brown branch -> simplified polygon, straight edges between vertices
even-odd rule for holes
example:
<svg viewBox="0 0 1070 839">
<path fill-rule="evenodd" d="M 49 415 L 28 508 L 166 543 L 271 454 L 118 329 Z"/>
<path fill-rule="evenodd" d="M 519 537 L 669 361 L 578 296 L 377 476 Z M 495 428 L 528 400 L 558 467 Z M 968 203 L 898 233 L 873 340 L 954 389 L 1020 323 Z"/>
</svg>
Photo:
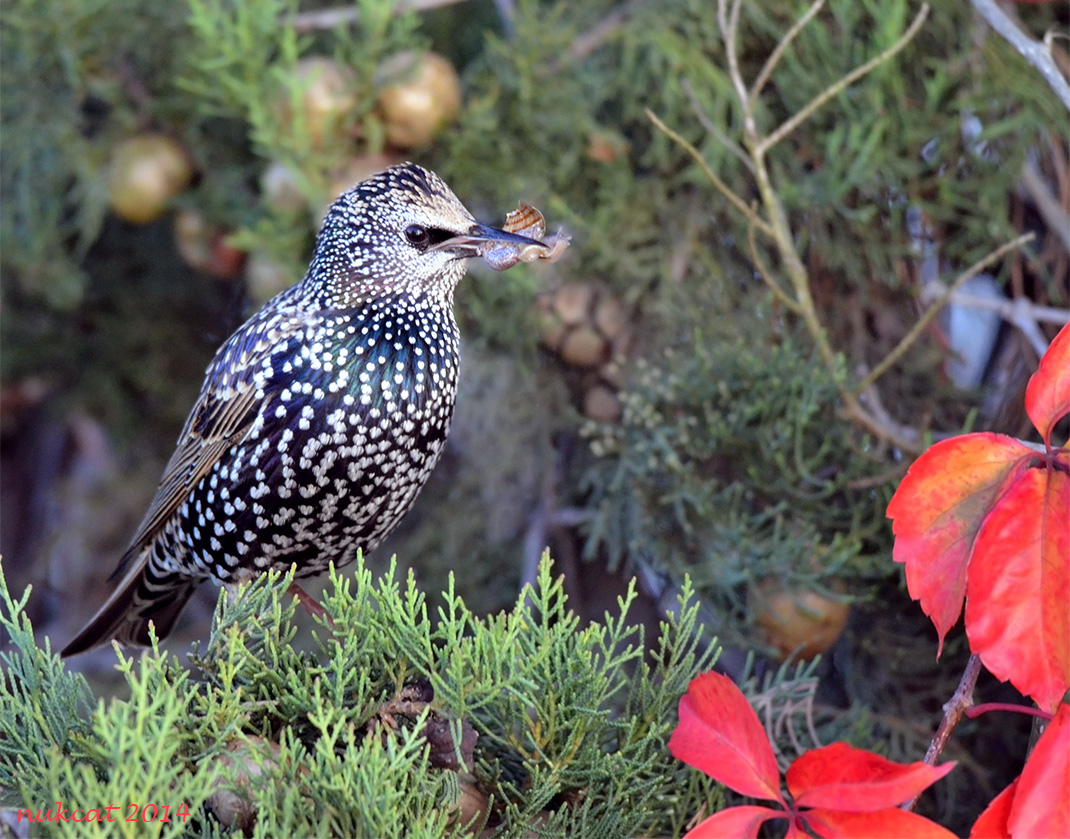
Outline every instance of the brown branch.
<svg viewBox="0 0 1070 839">
<path fill-rule="evenodd" d="M 1066 108 L 1070 111 L 1070 85 L 1060 72 L 1053 59 L 1049 49 L 1023 32 L 1017 25 L 999 6 L 994 0 L 971 0 L 973 7 L 995 31 L 1016 49 L 1028 62 L 1034 66 L 1063 103 Z"/>
<path fill-rule="evenodd" d="M 1060 326 L 1070 322 L 1070 309 L 1041 305 L 1025 297 L 1011 298 L 995 298 L 973 295 L 967 292 L 954 291 L 949 299 L 949 302 L 966 307 L 996 312 L 1012 323 L 1018 323 L 1017 310 L 1021 309 L 1029 319 L 1036 323 L 1044 323 Z M 941 298 L 946 289 L 941 283 L 935 282 L 927 285 L 921 292 L 921 297 L 924 302 L 934 301 Z M 1042 355 L 1047 346 L 1046 342 L 1037 355 Z"/>
<path fill-rule="evenodd" d="M 927 18 L 930 8 L 925 2 L 906 31 L 893 45 L 843 77 L 809 102 L 771 133 L 762 139 L 753 150 L 756 156 L 763 155 L 796 128 L 824 104 L 856 81 L 869 73 L 882 63 L 890 59 L 908 45 L 917 33 Z"/>
<path fill-rule="evenodd" d="M 650 109 L 646 109 L 647 116 L 655 125 L 659 129 L 675 142 L 687 151 L 698 164 L 706 176 L 717 189 L 747 218 L 748 222 L 768 236 L 774 239 L 772 227 L 763 219 L 740 197 L 734 192 L 715 174 L 696 147 L 660 120 Z"/>
<path fill-rule="evenodd" d="M 787 47 L 792 43 L 799 33 L 821 9 L 827 0 L 816 0 L 787 32 L 781 39 L 767 59 L 751 86 L 749 96 L 752 100 L 758 98 Z"/>
<path fill-rule="evenodd" d="M 929 765 L 935 765 L 957 725 L 973 702 L 973 692 L 981 670 L 981 662 L 979 656 L 975 654 L 970 657 L 958 686 L 951 699 L 944 706 L 944 715 L 925 755 L 924 762 Z M 913 811 L 921 794 L 900 806 L 904 811 Z"/>
<path fill-rule="evenodd" d="M 1032 347 L 1038 358 L 1042 357 L 1048 348 L 1049 342 L 1039 327 L 1038 323 L 1048 323 L 1061 326 L 1070 321 L 1070 310 L 1038 305 L 1024 296 L 1011 299 L 982 297 L 961 291 L 953 291 L 947 302 L 958 306 L 997 312 L 1002 318 L 1019 329 Z M 931 298 L 939 298 L 945 289 L 941 283 L 930 283 L 922 292 L 922 301 Z M 929 288 L 936 289 L 930 294 Z"/>
<path fill-rule="evenodd" d="M 747 231 L 747 241 L 751 259 L 760 276 L 777 299 L 793 314 L 801 314 L 801 307 L 797 300 L 791 297 L 777 281 L 772 277 L 771 273 L 764 264 L 758 252 L 754 234 L 755 228 L 753 224 L 748 224 Z"/>
<path fill-rule="evenodd" d="M 906 454 L 917 455 L 921 450 L 919 443 L 921 435 L 916 429 L 893 422 L 887 415 L 867 410 L 859 399 L 848 392 L 840 396 L 844 400 L 843 415 L 860 426 L 879 440 L 888 442 Z"/>
<path fill-rule="evenodd" d="M 681 82 L 681 87 L 688 98 L 693 110 L 701 125 L 710 133 L 741 162 L 753 175 L 754 169 L 753 164 L 742 148 L 721 131 L 719 127 L 712 121 L 702 108 L 688 79 L 684 78 Z"/>
<path fill-rule="evenodd" d="M 1038 212 L 1052 231 L 1060 240 L 1065 250 L 1070 251 L 1070 216 L 1060 204 L 1058 199 L 1050 190 L 1035 162 L 1026 158 L 1020 178 L 1021 185 L 1031 198 Z"/>
<path fill-rule="evenodd" d="M 902 463 L 876 475 L 846 481 L 846 487 L 855 491 L 866 490 L 899 482 L 907 471 L 909 464 Z"/>
<path fill-rule="evenodd" d="M 948 301 L 953 293 L 967 281 L 1007 253 L 1035 239 L 1035 234 L 1031 232 L 1018 237 L 993 250 L 956 277 L 936 302 L 918 320 L 910 331 L 904 336 L 893 350 L 860 382 L 856 385 L 854 391 L 856 395 L 866 390 L 890 369 L 914 343 Z"/>
<path fill-rule="evenodd" d="M 643 0 L 629 0 L 613 9 L 608 13 L 597 23 L 589 29 L 575 38 L 566 51 L 566 56 L 572 61 L 584 59 L 597 50 L 601 44 L 618 33 L 623 27 L 627 20 Z"/>
<path fill-rule="evenodd" d="M 750 97 L 741 74 L 736 47 L 740 11 L 742 0 L 732 0 L 731 8 L 726 7 L 727 0 L 718 0 L 717 17 L 724 44 L 726 62 L 729 75 L 743 110 L 745 137 L 749 140 L 757 137 L 758 133 Z"/>
<path fill-rule="evenodd" d="M 338 7 L 299 13 L 290 19 L 295 31 L 303 33 L 323 29 L 331 29 L 346 25 L 354 24 L 359 21 L 359 9 L 355 7 Z M 466 1 L 464 0 L 399 0 L 393 11 L 396 16 L 411 11 L 418 12 L 428 11 Z"/>
</svg>

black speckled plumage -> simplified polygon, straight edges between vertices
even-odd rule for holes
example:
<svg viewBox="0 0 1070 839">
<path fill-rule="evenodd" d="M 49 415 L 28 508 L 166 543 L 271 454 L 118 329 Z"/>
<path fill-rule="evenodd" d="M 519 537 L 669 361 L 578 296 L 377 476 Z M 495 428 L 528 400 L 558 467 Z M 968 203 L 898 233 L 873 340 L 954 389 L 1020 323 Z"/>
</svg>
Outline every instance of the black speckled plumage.
<svg viewBox="0 0 1070 839">
<path fill-rule="evenodd" d="M 273 568 L 286 569 L 296 563 L 299 578 L 353 561 L 358 550 L 373 551 L 408 511 L 443 451 L 453 412 L 459 365 L 458 331 L 453 312 L 453 294 L 471 259 L 493 242 L 532 243 L 528 239 L 478 224 L 438 176 L 413 164 L 402 164 L 357 185 L 339 197 L 327 214 L 309 269 L 302 281 L 272 299 L 225 342 L 209 367 L 201 393 L 187 421 L 153 502 L 113 577 L 120 579 L 115 593 L 62 653 L 67 657 L 115 639 L 127 644 L 147 644 L 150 619 L 160 637 L 166 636 L 197 585 L 211 577 L 228 586 Z"/>
</svg>

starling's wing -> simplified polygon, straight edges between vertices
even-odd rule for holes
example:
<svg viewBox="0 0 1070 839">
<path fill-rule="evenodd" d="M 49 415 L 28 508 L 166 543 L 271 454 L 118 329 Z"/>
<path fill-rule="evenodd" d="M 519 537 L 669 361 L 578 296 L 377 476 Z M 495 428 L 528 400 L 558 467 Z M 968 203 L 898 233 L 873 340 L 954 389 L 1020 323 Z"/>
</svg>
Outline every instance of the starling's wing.
<svg viewBox="0 0 1070 839">
<path fill-rule="evenodd" d="M 229 449 L 243 439 L 255 421 L 265 394 L 258 391 L 256 376 L 270 356 L 307 324 L 291 310 L 287 314 L 276 309 L 271 315 L 264 313 L 248 322 L 223 345 L 208 369 L 204 386 L 180 435 L 177 447 L 165 469 L 156 495 L 112 578 L 128 575 L 128 566 L 143 554 L 162 528 L 181 506 L 197 483 L 208 474 Z"/>
<path fill-rule="evenodd" d="M 120 581 L 108 600 L 62 653 L 64 657 L 83 652 L 114 638 L 125 644 L 148 644 L 150 620 L 155 625 L 158 637 L 165 638 L 198 582 L 177 571 L 149 565 L 153 543 L 169 519 L 176 513 L 199 481 L 207 475 L 232 446 L 242 441 L 256 420 L 270 385 L 258 373 L 270 365 L 273 354 L 287 351 L 300 338 L 306 322 L 293 308 L 281 307 L 278 300 L 236 332 L 221 348 L 208 369 L 204 386 L 180 436 L 177 448 L 168 464 L 152 504 L 111 579 Z"/>
<path fill-rule="evenodd" d="M 110 579 L 119 583 L 105 603 L 60 654 L 65 658 L 101 645 L 114 638 L 123 644 L 149 644 L 149 620 L 154 624 L 159 638 L 166 637 L 195 588 L 195 581 L 174 571 L 164 571 L 149 565 L 152 543 L 162 527 L 188 497 L 189 492 L 254 421 L 257 411 L 256 389 L 241 371 L 232 381 L 219 381 L 212 375 L 223 352 L 212 365 L 200 396 L 183 431 L 176 451 L 169 462 L 154 499 L 133 540 Z"/>
</svg>

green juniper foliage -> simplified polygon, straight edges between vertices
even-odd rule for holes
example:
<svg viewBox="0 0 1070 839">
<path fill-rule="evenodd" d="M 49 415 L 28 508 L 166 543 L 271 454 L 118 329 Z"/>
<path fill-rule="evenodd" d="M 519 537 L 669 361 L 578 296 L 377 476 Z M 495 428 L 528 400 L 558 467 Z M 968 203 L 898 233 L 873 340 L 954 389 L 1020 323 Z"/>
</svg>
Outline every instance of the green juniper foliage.
<svg viewBox="0 0 1070 839">
<path fill-rule="evenodd" d="M 14 804 L 10 796 L 17 792 L 24 798 L 41 792 L 41 781 L 49 767 L 59 756 L 70 757 L 78 753 L 74 746 L 75 739 L 88 734 L 89 727 L 85 720 L 92 704 L 92 694 L 84 677 L 69 672 L 46 640 L 44 650 L 36 646 L 28 617 L 23 612 L 30 595 L 29 588 L 17 602 L 10 595 L 0 566 L 0 661 L 3 665 L 0 693 L 2 697 L 3 735 L 0 739 L 0 789 L 5 790 L 4 805 Z"/>
<path fill-rule="evenodd" d="M 583 3 L 519 1 L 507 36 L 492 10 L 460 7 L 429 17 L 396 12 L 394 0 L 360 0 L 353 21 L 326 29 L 298 31 L 292 20 L 307 9 L 295 0 L 242 3 L 214 0 L 162 5 L 144 0 L 40 3 L 10 0 L 2 11 L 5 150 L 2 169 L 5 294 L 18 289 L 48 317 L 81 301 L 86 287 L 80 258 L 100 232 L 109 146 L 136 129 L 150 126 L 183 138 L 204 177 L 186 201 L 212 213 L 250 250 L 269 253 L 300 276 L 316 222 L 259 205 L 253 185 L 269 160 L 290 164 L 310 203 L 321 208 L 330 174 L 350 154 L 381 151 L 384 133 L 374 110 L 380 61 L 400 49 L 451 49 L 450 32 L 468 33 L 457 62 L 465 81 L 465 105 L 457 125 L 418 155 L 468 200 L 499 213 L 522 196 L 575 233 L 570 269 L 598 278 L 634 299 L 653 291 L 656 300 L 681 291 L 666 280 L 671 260 L 687 256 L 685 308 L 696 309 L 710 289 L 709 266 L 738 271 L 745 227 L 680 148 L 652 128 L 646 108 L 694 141 L 714 170 L 741 195 L 754 197 L 747 170 L 721 139 L 739 140 L 740 121 L 713 8 L 703 0 L 627 4 L 622 25 L 591 41 L 586 37 L 622 4 L 609 0 Z M 1058 104 L 1024 61 L 999 37 L 986 37 L 980 50 L 969 4 L 938 0 L 920 34 L 901 55 L 843 92 L 770 153 L 775 185 L 794 225 L 837 287 L 868 296 L 871 286 L 901 286 L 900 259 L 911 252 L 904 214 L 913 205 L 941 231 L 943 255 L 965 266 L 1010 236 L 1007 208 L 1024 155 L 1059 124 Z M 759 102 L 757 119 L 767 129 L 781 123 L 806 101 L 898 38 L 917 3 L 831 0 L 790 46 Z M 311 55 L 337 57 L 353 70 L 355 144 L 314 147 L 299 109 L 286 110 L 307 83 L 292 72 L 298 59 Z M 751 79 L 807 3 L 743 3 L 738 51 L 745 78 Z M 598 137 L 618 152 L 612 160 L 592 158 L 586 151 Z M 516 315 L 529 290 L 521 283 L 508 313 Z M 983 133 L 975 138 L 963 129 L 973 116 Z"/>
<path fill-rule="evenodd" d="M 868 441 L 835 419 L 838 394 L 835 377 L 791 339 L 769 347 L 755 347 L 740 341 L 714 343 L 695 332 L 688 353 L 668 350 L 659 364 L 640 363 L 633 386 L 623 394 L 623 418 L 615 424 L 589 424 L 586 430 L 595 458 L 585 478 L 591 490 L 588 551 L 603 547 L 614 562 L 630 555 L 672 573 L 690 573 L 701 597 L 746 618 L 747 595 L 759 581 L 770 577 L 817 587 L 834 575 L 865 577 L 880 573 L 883 563 L 860 555 L 883 532 L 878 529 L 886 502 L 885 493 L 852 486 L 874 469 L 866 450 Z"/>
<path fill-rule="evenodd" d="M 0 77 L 3 83 L 0 118 L 4 125 L 4 153 L 0 184 L 5 199 L 0 208 L 0 228 L 5 242 L 0 259 L 8 294 L 17 288 L 31 299 L 42 298 L 49 307 L 65 312 L 80 302 L 86 286 L 80 262 L 100 232 L 107 208 L 105 166 L 108 142 L 132 130 L 143 115 L 126 100 L 131 83 L 160 94 L 152 101 L 160 117 L 175 117 L 173 96 L 167 96 L 174 48 L 184 30 L 179 4 L 148 3 L 143 0 L 59 0 L 42 5 L 29 0 L 11 0 L 0 13 Z"/>
<path fill-rule="evenodd" d="M 626 616 L 635 592 L 621 600 L 619 613 L 585 626 L 568 610 L 562 586 L 544 557 L 536 586 L 525 589 L 510 612 L 478 618 L 450 588 L 435 620 L 411 576 L 399 582 L 394 569 L 376 581 L 361 561 L 350 578 L 332 575 L 324 605 L 334 624 L 315 631 L 317 652 L 301 652 L 292 645 L 294 601 L 283 594 L 292 577 L 272 573 L 245 587 L 232 602 L 221 594 L 210 639 L 193 657 L 193 674 L 157 647 L 134 659 L 120 655 L 119 668 L 130 686 L 129 700 L 100 701 L 94 710 L 85 680 L 69 674 L 49 647 L 37 648 L 22 607 L 3 587 L 0 623 L 12 640 L 6 652 L 0 721 L 0 774 L 6 806 L 33 809 L 59 800 L 72 807 L 171 804 L 172 823 L 88 826 L 78 835 L 231 835 L 219 819 L 221 790 L 237 793 L 257 816 L 245 825 L 261 836 L 425 836 L 464 835 L 456 805 L 463 784 L 490 796 L 488 821 L 500 836 L 523 836 L 535 824 L 544 836 L 618 837 L 650 832 L 679 834 L 690 813 L 719 805 L 719 792 L 669 755 L 666 746 L 679 698 L 694 675 L 712 664 L 717 648 L 699 637 L 692 593 L 685 589 L 677 617 L 668 617 L 652 647 Z M 41 835 L 71 835 L 71 824 L 44 824 Z M 174 811 L 183 803 L 190 816 L 174 821 Z M 260 772 L 255 784 L 242 777 Z"/>
</svg>

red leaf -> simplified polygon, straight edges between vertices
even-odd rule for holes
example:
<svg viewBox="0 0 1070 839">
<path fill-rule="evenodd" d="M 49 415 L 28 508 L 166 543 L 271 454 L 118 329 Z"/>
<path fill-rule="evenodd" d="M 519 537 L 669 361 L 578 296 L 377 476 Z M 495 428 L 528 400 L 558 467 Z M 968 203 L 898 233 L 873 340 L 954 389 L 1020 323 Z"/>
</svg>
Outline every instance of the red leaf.
<svg viewBox="0 0 1070 839">
<path fill-rule="evenodd" d="M 1053 719 L 1037 742 L 1018 781 L 1018 786 L 1008 820 L 1011 837 L 1070 837 L 1070 706 L 1061 703 Z"/>
<path fill-rule="evenodd" d="M 789 815 L 782 811 L 760 806 L 748 805 L 727 808 L 709 817 L 686 834 L 684 839 L 745 839 L 756 839 L 763 823 L 768 819 L 785 818 Z"/>
<path fill-rule="evenodd" d="M 779 786 L 780 776 L 774 753 L 765 730 L 755 712 L 741 691 L 728 677 L 709 671 L 693 679 L 679 704 L 679 722 L 670 739 L 668 746 L 673 755 L 739 793 L 756 798 L 783 801 Z"/>
<path fill-rule="evenodd" d="M 1050 449 L 1050 436 L 1053 426 L 1070 411 L 1070 323 L 1061 329 L 1040 361 L 1038 369 L 1029 381 L 1025 396 L 1025 408 L 1032 422 L 1041 434 L 1046 446 Z"/>
<path fill-rule="evenodd" d="M 824 839 L 857 839 L 862 836 L 868 839 L 945 839 L 954 839 L 955 835 L 941 826 L 922 816 L 895 808 L 891 808 L 871 812 L 859 813 L 820 809 L 803 813 L 802 817 L 813 832 Z"/>
<path fill-rule="evenodd" d="M 1008 479 L 1016 469 L 1022 469 L 1035 453 L 1016 440 L 1003 435 L 986 433 L 965 435 L 936 443 L 918 458 L 905 476 L 888 506 L 887 515 L 893 519 L 894 544 L 893 559 L 906 564 L 906 577 L 910 594 L 932 620 L 938 632 L 941 651 L 944 637 L 959 618 L 966 589 L 966 577 L 978 530 L 988 510 L 1004 490 Z"/>
<path fill-rule="evenodd" d="M 1008 821 L 1019 781 L 1018 778 L 992 800 L 975 822 L 970 833 L 970 839 L 1011 839 Z"/>
<path fill-rule="evenodd" d="M 1045 710 L 1053 711 L 1070 686 L 1070 538 L 1070 476 L 1056 469 L 1035 468 L 1024 471 L 995 505 L 978 532 L 967 587 L 966 629 L 972 651 L 980 655 L 985 667 L 998 678 L 1008 680 Z"/>
<path fill-rule="evenodd" d="M 900 764 L 868 751 L 841 742 L 806 752 L 797 758 L 787 772 L 787 784 L 797 807 L 811 807 L 853 812 L 871 812 L 893 807 L 915 796 L 951 770 L 955 764 L 951 762 L 935 767 L 924 763 Z"/>
</svg>

